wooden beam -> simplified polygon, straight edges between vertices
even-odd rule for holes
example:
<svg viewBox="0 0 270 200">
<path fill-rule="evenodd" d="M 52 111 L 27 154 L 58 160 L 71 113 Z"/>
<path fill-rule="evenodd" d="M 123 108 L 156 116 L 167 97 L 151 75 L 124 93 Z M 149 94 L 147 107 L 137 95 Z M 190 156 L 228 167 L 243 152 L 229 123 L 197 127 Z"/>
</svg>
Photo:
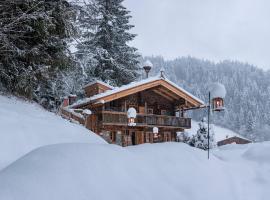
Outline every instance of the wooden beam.
<svg viewBox="0 0 270 200">
<path fill-rule="evenodd" d="M 179 98 L 179 96 L 172 92 L 163 87 L 159 87 L 158 90 L 163 93 L 171 97 L 176 100 L 180 99 Z"/>
<path fill-rule="evenodd" d="M 172 101 L 176 100 L 163 93 L 155 89 L 155 90 L 152 91 L 159 95 L 165 98 L 170 101 Z"/>
</svg>

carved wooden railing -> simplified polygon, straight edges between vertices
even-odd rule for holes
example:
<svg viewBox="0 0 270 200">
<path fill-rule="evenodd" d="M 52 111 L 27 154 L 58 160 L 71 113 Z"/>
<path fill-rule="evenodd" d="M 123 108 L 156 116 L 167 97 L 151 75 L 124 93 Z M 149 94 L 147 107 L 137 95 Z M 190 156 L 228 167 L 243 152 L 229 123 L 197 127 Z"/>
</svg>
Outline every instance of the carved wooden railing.
<svg viewBox="0 0 270 200">
<path fill-rule="evenodd" d="M 143 125 L 164 126 L 178 127 L 185 128 L 191 128 L 191 119 L 189 118 L 181 118 L 173 116 L 161 115 L 155 115 L 137 114 L 135 121 L 137 125 L 138 126 Z M 99 119 L 104 123 L 115 124 L 119 124 L 126 125 L 128 120 L 127 118 L 127 114 L 124 112 L 104 111 L 103 111 L 99 113 Z"/>
</svg>

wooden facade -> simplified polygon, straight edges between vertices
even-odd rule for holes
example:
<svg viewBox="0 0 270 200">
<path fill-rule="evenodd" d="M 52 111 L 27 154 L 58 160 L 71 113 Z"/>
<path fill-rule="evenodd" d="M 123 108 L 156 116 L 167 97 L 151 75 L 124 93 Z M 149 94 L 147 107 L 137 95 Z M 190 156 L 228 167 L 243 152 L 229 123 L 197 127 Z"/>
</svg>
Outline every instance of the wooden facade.
<svg viewBox="0 0 270 200">
<path fill-rule="evenodd" d="M 87 102 L 74 105 L 70 108 L 78 110 L 90 109 L 93 114 L 84 116 L 85 121 L 84 123 L 86 127 L 101 136 L 110 143 L 114 143 L 123 146 L 133 145 L 145 143 L 176 141 L 176 132 L 182 131 L 185 129 L 191 128 L 191 119 L 185 117 L 184 111 L 189 108 L 203 106 L 202 102 L 163 79 L 153 79 L 155 80 L 146 81 L 139 84 L 121 89 L 112 90 L 107 87 L 106 89 L 111 91 L 103 91 L 98 95 L 94 96 Z M 135 119 L 136 126 L 128 126 L 127 110 L 131 107 L 137 110 L 137 115 Z M 99 87 L 105 88 L 96 84 L 93 86 L 89 85 L 86 89 L 87 94 L 95 93 L 100 89 Z M 158 134 L 153 133 L 153 127 L 158 127 Z M 94 91 L 91 91 L 91 86 Z"/>
</svg>

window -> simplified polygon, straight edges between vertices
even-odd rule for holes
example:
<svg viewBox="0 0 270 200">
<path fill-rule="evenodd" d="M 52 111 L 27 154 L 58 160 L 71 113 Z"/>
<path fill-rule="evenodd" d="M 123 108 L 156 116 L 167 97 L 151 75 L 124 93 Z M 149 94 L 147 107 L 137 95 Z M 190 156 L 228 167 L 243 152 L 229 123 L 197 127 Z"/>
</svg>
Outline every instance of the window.
<svg viewBox="0 0 270 200">
<path fill-rule="evenodd" d="M 148 108 L 147 110 L 147 114 L 153 114 L 153 108 Z"/>
<path fill-rule="evenodd" d="M 167 115 L 167 110 L 161 110 L 161 115 Z"/>
<path fill-rule="evenodd" d="M 116 132 L 111 132 L 110 135 L 111 142 L 114 143 L 116 140 Z"/>
</svg>

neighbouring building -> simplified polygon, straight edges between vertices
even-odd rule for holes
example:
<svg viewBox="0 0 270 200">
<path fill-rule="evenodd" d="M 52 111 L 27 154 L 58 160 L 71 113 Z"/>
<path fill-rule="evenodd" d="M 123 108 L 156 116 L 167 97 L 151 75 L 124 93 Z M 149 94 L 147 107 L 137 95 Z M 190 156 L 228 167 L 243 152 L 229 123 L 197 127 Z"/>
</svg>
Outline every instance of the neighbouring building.
<svg viewBox="0 0 270 200">
<path fill-rule="evenodd" d="M 109 142 L 124 146 L 148 143 L 172 141 L 176 141 L 177 132 L 191 128 L 191 118 L 186 117 L 185 112 L 190 109 L 199 108 L 204 106 L 204 102 L 170 81 L 161 74 L 161 76 L 152 77 L 117 88 L 111 86 L 100 81 L 95 81 L 85 86 L 86 98 L 78 101 L 71 105 L 62 107 L 60 111 L 63 117 L 76 121 L 101 136 Z M 136 117 L 129 122 L 127 112 L 129 108 L 134 108 L 137 112 Z"/>
<path fill-rule="evenodd" d="M 226 145 L 229 144 L 247 144 L 252 142 L 252 141 L 246 138 L 239 136 L 231 136 L 233 137 L 228 137 L 225 139 L 217 142 L 217 145 L 220 146 Z"/>
</svg>

